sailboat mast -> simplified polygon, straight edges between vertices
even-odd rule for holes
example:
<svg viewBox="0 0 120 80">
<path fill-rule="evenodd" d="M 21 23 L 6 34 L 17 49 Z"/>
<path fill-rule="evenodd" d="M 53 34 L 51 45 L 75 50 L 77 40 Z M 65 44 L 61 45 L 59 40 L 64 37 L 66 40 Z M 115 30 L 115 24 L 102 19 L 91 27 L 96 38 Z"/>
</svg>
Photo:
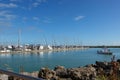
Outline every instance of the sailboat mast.
<svg viewBox="0 0 120 80">
<path fill-rule="evenodd" d="M 21 37 L 20 33 L 21 35 L 21 30 L 19 28 L 18 33 L 18 47 L 20 47 L 20 35 Z"/>
<path fill-rule="evenodd" d="M 48 45 L 45 35 L 43 35 L 45 45 Z"/>
</svg>

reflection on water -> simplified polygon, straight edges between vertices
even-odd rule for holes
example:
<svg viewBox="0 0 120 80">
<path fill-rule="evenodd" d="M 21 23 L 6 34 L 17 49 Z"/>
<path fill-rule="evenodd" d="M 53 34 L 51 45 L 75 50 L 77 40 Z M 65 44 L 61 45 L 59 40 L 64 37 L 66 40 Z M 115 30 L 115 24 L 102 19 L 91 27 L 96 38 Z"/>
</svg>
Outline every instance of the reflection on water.
<svg viewBox="0 0 120 80">
<path fill-rule="evenodd" d="M 96 60 L 101 61 L 110 61 L 112 56 L 108 55 L 109 56 L 105 55 L 99 55 L 96 53 L 97 49 L 90 49 L 86 50 L 81 50 L 83 51 L 79 50 L 75 51 L 59 52 L 54 52 L 50 51 L 48 52 L 44 52 L 28 53 L 29 52 L 25 53 L 21 53 L 5 54 L 0 54 L 0 68 L 6 69 L 13 70 L 17 72 L 18 72 L 21 65 L 24 69 L 26 71 L 30 72 L 38 70 L 43 67 L 47 67 L 46 66 L 52 69 L 57 65 L 62 65 L 68 68 L 74 67 L 85 66 L 87 64 L 94 64 Z M 116 57 L 117 59 L 120 58 L 120 51 L 117 47 L 117 49 L 111 49 L 111 51 L 115 54 L 113 55 L 117 55 Z"/>
<path fill-rule="evenodd" d="M 48 51 L 48 54 L 51 54 L 52 52 L 53 51 Z"/>
<path fill-rule="evenodd" d="M 53 51 L 49 51 L 48 54 L 48 58 L 51 58 L 52 52 Z"/>
<path fill-rule="evenodd" d="M 13 56 L 11 54 L 7 53 L 2 53 L 1 55 L 0 53 L 0 57 L 8 57 L 6 58 Z"/>
<path fill-rule="evenodd" d="M 44 52 L 41 52 L 39 53 L 41 58 L 43 58 L 43 56 Z"/>
</svg>

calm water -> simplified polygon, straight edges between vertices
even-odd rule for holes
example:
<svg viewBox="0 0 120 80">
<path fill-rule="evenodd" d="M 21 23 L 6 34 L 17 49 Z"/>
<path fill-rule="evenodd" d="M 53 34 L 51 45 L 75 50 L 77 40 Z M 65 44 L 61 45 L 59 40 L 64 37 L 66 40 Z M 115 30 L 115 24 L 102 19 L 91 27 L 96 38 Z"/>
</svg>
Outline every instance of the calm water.
<svg viewBox="0 0 120 80">
<path fill-rule="evenodd" d="M 0 54 L 0 68 L 5 69 L 11 70 L 9 69 L 11 69 L 15 71 L 16 72 L 20 71 L 19 70 L 21 65 L 23 67 L 24 71 L 30 72 L 34 71 L 38 71 L 41 67 L 48 67 L 52 69 L 56 66 L 58 65 L 62 65 L 66 67 L 66 68 L 70 68 L 75 67 L 84 66 L 88 64 L 92 64 L 92 63 L 94 64 L 96 60 L 101 61 L 110 61 L 112 56 L 108 55 L 101 55 L 96 53 L 96 51 L 99 49 L 89 49 L 85 50 L 72 51 L 62 52 L 54 52 L 42 53 L 44 52 L 38 53 L 31 53 L 27 54 L 23 53 L 9 54 Z M 111 50 L 113 53 L 113 55 L 116 55 L 116 59 L 120 59 L 120 48 L 111 48 Z"/>
</svg>

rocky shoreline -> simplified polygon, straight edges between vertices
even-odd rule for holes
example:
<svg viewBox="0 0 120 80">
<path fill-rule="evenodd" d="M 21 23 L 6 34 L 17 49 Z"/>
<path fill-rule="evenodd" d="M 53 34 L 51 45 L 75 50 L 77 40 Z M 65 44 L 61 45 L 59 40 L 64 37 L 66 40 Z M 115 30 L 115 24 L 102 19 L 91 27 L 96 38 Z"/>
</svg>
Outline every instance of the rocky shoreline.
<svg viewBox="0 0 120 80">
<path fill-rule="evenodd" d="M 66 68 L 63 66 L 57 66 L 53 69 L 55 70 L 51 70 L 48 68 L 41 68 L 39 72 L 34 72 L 30 74 L 26 73 L 23 73 L 23 74 L 32 76 L 42 78 L 46 80 L 120 80 L 120 59 L 116 60 L 116 61 L 113 59 L 112 58 L 110 62 L 104 62 L 96 61 L 96 63 L 94 64 L 87 65 L 83 67 L 73 68 Z M 32 75 L 33 74 L 35 75 Z"/>
</svg>

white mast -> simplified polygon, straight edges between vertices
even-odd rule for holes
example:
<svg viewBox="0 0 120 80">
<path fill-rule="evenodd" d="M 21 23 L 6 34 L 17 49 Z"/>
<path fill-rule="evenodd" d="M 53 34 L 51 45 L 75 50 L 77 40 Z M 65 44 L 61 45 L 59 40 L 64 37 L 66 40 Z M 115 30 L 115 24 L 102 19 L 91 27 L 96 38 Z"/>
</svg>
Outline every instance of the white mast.
<svg viewBox="0 0 120 80">
<path fill-rule="evenodd" d="M 18 47 L 20 47 L 20 42 L 21 30 L 19 28 L 18 33 Z"/>
</svg>

